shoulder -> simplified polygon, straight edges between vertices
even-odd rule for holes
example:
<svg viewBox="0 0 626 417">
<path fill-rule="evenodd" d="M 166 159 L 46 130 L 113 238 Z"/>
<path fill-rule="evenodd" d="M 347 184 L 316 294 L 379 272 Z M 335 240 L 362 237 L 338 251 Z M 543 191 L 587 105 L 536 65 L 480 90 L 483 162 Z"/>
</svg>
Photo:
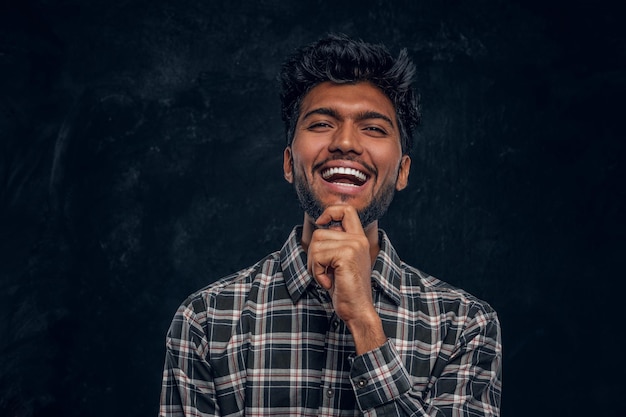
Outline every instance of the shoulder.
<svg viewBox="0 0 626 417">
<path fill-rule="evenodd" d="M 428 274 L 414 267 L 402 262 L 403 277 L 402 282 L 402 291 L 410 299 L 414 299 L 415 308 L 419 309 L 431 317 L 436 316 L 451 323 L 467 328 L 476 325 L 483 327 L 494 326 L 499 328 L 499 320 L 496 312 L 489 303 L 475 296 L 467 291 Z"/>
<path fill-rule="evenodd" d="M 253 265 L 219 279 L 191 294 L 181 303 L 174 317 L 170 331 L 175 330 L 178 323 L 185 327 L 193 329 L 198 333 L 205 335 L 213 333 L 220 328 L 230 328 L 237 322 L 252 291 L 261 282 L 274 281 L 277 275 L 281 274 L 279 252 L 273 252 Z"/>
<path fill-rule="evenodd" d="M 204 313 L 210 310 L 225 310 L 237 308 L 237 304 L 245 300 L 254 284 L 260 279 L 266 278 L 272 279 L 280 270 L 279 252 L 273 252 L 256 263 L 227 276 L 223 277 L 191 294 L 182 304 L 181 307 L 188 308 L 197 314 Z"/>
<path fill-rule="evenodd" d="M 489 304 L 466 291 L 437 278 L 403 261 L 399 256 L 387 235 L 383 230 L 379 230 L 379 240 L 381 244 L 381 251 L 378 258 L 377 268 L 379 272 L 390 284 L 392 293 L 400 294 L 399 298 L 403 301 L 407 312 L 417 312 L 428 317 L 439 316 L 448 316 L 465 317 L 477 315 L 488 315 L 497 321 L 497 315 Z"/>
</svg>

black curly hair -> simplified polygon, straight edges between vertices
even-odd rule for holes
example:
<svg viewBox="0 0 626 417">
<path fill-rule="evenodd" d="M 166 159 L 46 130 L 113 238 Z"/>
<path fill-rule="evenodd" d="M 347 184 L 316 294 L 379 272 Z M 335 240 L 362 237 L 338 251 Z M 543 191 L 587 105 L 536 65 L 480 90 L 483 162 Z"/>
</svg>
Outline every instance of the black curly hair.
<svg viewBox="0 0 626 417">
<path fill-rule="evenodd" d="M 413 130 L 420 122 L 419 98 L 412 89 L 415 67 L 409 58 L 406 49 L 402 49 L 395 60 L 384 46 L 367 43 L 360 40 L 354 40 L 343 34 L 329 34 L 328 36 L 299 49 L 283 63 L 279 78 L 281 85 L 281 104 L 282 118 L 285 124 L 288 146 L 292 143 L 299 114 L 299 107 L 305 95 L 315 86 L 326 81 L 341 84 L 348 83 L 369 82 L 381 89 L 394 105 L 399 126 L 403 154 L 410 153 L 413 143 Z"/>
</svg>

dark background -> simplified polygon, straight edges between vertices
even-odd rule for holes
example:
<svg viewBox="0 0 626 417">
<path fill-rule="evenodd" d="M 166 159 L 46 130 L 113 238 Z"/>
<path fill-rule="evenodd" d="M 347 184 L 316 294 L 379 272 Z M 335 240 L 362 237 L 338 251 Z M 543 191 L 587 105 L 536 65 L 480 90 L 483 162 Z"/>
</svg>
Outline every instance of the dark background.
<svg viewBox="0 0 626 417">
<path fill-rule="evenodd" d="M 178 305 L 189 293 L 278 249 L 301 215 L 291 188 L 282 178 L 283 129 L 279 115 L 276 76 L 282 59 L 298 46 L 333 30 L 388 45 L 394 55 L 405 46 L 417 65 L 424 121 L 417 135 L 409 189 L 399 194 L 382 223 L 404 260 L 488 301 L 500 312 L 504 347 L 503 415 L 509 416 L 626 416 L 622 285 L 625 254 L 625 146 L 626 40 L 621 2 L 467 1 L 325 1 L 95 0 L 20 0 L 1 4 L 0 16 L 0 416 L 140 416 L 157 414 L 166 330 Z"/>
</svg>

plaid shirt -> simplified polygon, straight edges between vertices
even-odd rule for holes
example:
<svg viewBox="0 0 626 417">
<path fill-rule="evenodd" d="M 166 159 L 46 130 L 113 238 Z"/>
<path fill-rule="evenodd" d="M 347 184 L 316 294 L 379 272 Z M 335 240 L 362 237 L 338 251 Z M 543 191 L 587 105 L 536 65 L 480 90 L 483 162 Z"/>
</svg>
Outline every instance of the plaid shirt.
<svg viewBox="0 0 626 417">
<path fill-rule="evenodd" d="M 301 228 L 295 228 L 282 249 L 249 268 L 222 279 L 190 296 L 176 312 L 167 336 L 167 349 L 161 395 L 160 416 L 359 416 L 499 416 L 501 384 L 500 374 L 501 356 L 500 326 L 495 311 L 487 304 L 402 262 L 383 231 L 379 232 L 381 248 L 373 267 L 372 284 L 375 307 L 382 320 L 388 342 L 376 350 L 356 356 L 352 336 L 342 321 L 335 315 L 328 295 L 313 279 L 306 270 L 306 255 L 299 243 Z"/>
</svg>

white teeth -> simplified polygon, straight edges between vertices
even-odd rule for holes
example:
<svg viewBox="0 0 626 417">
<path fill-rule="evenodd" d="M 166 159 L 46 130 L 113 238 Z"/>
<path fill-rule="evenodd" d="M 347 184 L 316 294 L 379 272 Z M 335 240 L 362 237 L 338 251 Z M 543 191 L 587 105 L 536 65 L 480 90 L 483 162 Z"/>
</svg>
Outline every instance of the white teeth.
<svg viewBox="0 0 626 417">
<path fill-rule="evenodd" d="M 359 181 L 363 182 L 367 179 L 366 175 L 362 172 L 358 170 L 352 168 L 340 167 L 333 167 L 335 168 L 330 168 L 326 170 L 322 173 L 322 178 L 327 179 L 334 175 L 339 174 L 344 175 L 348 175 L 356 177 Z"/>
</svg>

